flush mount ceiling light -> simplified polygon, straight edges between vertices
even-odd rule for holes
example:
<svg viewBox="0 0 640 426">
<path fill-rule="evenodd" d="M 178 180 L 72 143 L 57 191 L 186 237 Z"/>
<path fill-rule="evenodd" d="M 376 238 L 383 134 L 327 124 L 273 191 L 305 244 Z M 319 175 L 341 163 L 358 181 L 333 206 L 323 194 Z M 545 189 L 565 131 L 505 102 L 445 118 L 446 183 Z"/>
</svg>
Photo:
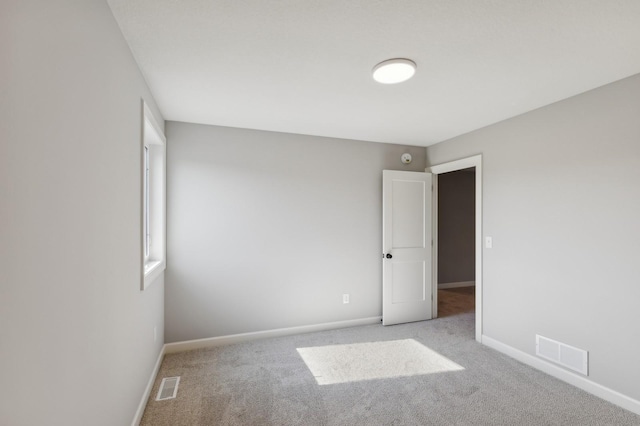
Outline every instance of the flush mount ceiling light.
<svg viewBox="0 0 640 426">
<path fill-rule="evenodd" d="M 376 65 L 373 69 L 373 77 L 375 81 L 384 84 L 393 84 L 403 82 L 411 78 L 415 74 L 416 68 L 416 63 L 408 59 L 398 58 L 386 60 Z"/>
</svg>

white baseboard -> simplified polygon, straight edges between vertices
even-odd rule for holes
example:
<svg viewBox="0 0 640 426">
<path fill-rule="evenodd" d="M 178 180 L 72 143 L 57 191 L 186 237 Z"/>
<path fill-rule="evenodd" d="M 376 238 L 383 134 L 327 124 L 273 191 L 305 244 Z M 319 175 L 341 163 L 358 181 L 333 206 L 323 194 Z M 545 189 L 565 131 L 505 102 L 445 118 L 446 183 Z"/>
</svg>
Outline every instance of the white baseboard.
<svg viewBox="0 0 640 426">
<path fill-rule="evenodd" d="M 203 348 L 232 344 L 260 339 L 285 336 L 344 328 L 358 326 L 376 324 L 380 324 L 381 317 L 373 317 L 360 319 L 310 325 L 261 331 L 209 338 L 186 341 L 166 344 L 164 348 L 164 353 L 167 354 Z"/>
<path fill-rule="evenodd" d="M 438 283 L 438 289 L 447 289 L 451 288 L 468 287 L 475 286 L 475 281 L 464 281 L 460 282 Z"/>
<path fill-rule="evenodd" d="M 541 371 L 598 397 L 619 406 L 636 414 L 640 415 L 640 401 L 634 399 L 611 389 L 594 382 L 584 377 L 554 365 L 542 359 L 507 345 L 485 335 L 482 335 L 482 344 L 487 346 Z"/>
<path fill-rule="evenodd" d="M 163 346 L 159 354 L 147 385 L 137 410 L 133 421 L 131 426 L 138 426 L 141 420 L 144 413 L 145 408 L 158 373 L 165 353 L 165 349 L 166 345 Z"/>
</svg>

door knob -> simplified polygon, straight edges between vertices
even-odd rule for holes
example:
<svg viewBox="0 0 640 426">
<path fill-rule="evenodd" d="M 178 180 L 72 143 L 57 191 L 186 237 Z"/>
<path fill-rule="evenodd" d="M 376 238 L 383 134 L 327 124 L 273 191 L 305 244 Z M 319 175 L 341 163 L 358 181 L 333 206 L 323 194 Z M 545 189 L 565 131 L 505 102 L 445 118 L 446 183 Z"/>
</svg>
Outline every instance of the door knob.
<svg viewBox="0 0 640 426">
<path fill-rule="evenodd" d="M 386 258 L 389 259 L 391 259 L 393 257 L 392 254 L 388 253 L 387 255 L 386 253 Z"/>
</svg>

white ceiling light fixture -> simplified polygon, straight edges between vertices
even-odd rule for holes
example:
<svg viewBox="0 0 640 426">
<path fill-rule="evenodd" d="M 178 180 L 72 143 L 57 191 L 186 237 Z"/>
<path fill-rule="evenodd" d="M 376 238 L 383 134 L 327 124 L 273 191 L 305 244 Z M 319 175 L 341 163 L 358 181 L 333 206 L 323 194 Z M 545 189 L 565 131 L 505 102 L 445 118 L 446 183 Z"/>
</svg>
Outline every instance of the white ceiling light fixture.
<svg viewBox="0 0 640 426">
<path fill-rule="evenodd" d="M 415 63 L 409 59 L 399 58 L 386 60 L 376 65 L 373 69 L 373 77 L 375 81 L 384 84 L 394 84 L 406 81 L 414 75 L 417 67 Z"/>
</svg>

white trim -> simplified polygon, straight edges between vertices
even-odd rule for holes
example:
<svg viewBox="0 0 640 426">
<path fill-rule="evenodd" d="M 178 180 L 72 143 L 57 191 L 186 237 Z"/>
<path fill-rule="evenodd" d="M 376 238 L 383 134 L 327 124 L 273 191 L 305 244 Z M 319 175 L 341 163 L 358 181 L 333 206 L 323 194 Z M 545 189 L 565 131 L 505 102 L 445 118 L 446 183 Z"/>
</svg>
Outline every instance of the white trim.
<svg viewBox="0 0 640 426">
<path fill-rule="evenodd" d="M 158 373 L 163 359 L 165 354 L 165 349 L 166 345 L 163 345 L 151 374 L 150 378 L 146 387 L 132 423 L 132 426 L 138 426 L 141 420 L 149 398 Z"/>
<path fill-rule="evenodd" d="M 505 344 L 483 334 L 482 339 L 482 343 L 487 346 L 558 379 L 632 412 L 636 414 L 640 415 L 640 401 L 634 399 L 621 393 L 594 382 L 582 376 L 552 364 L 542 359 L 529 354 Z"/>
<path fill-rule="evenodd" d="M 153 177 L 146 177 L 145 167 L 141 167 L 142 179 L 142 216 L 141 221 L 142 231 L 141 235 L 142 267 L 141 290 L 144 290 L 160 276 L 166 268 L 166 138 L 148 105 L 142 99 L 142 125 L 141 136 L 142 166 L 145 162 L 144 150 L 149 148 L 150 158 L 154 165 L 152 169 Z M 150 200 L 153 207 L 151 218 L 145 215 L 145 205 Z M 146 249 L 148 236 L 147 231 L 151 236 L 151 253 L 146 253 Z M 151 195 L 145 200 L 144 194 L 148 188 L 152 191 Z M 153 231 L 148 229 L 147 220 L 152 220 Z M 151 179 L 151 187 L 145 187 L 146 179 Z"/>
<path fill-rule="evenodd" d="M 163 259 L 163 261 L 152 261 L 145 263 L 144 268 L 144 273 L 145 289 L 158 277 L 163 273 L 166 268 L 166 263 Z"/>
<path fill-rule="evenodd" d="M 165 354 L 169 354 L 203 348 L 227 345 L 267 338 L 279 337 L 321 331 L 375 324 L 380 324 L 381 320 L 381 316 L 375 317 L 318 324 L 261 331 L 193 340 L 166 344 L 164 348 Z"/>
<path fill-rule="evenodd" d="M 438 260 L 437 256 L 438 228 L 438 203 L 437 205 L 438 197 L 438 175 L 431 172 L 432 176 L 432 240 L 431 244 L 432 272 L 432 318 L 438 318 L 438 291 L 439 287 L 438 282 Z"/>
<path fill-rule="evenodd" d="M 481 164 L 482 156 L 483 155 L 479 154 L 474 156 L 436 165 L 431 166 L 427 168 L 430 172 L 436 174 L 440 174 L 460 170 L 478 166 L 478 164 Z"/>
<path fill-rule="evenodd" d="M 438 283 L 438 289 L 446 289 L 455 288 L 468 287 L 472 287 L 476 286 L 475 281 L 463 281 L 461 282 L 460 282 Z"/>
<path fill-rule="evenodd" d="M 426 171 L 434 174 L 434 198 L 433 209 L 437 213 L 437 197 L 438 175 L 444 173 L 475 167 L 475 224 L 476 232 L 475 241 L 476 245 L 475 274 L 476 291 L 475 312 L 475 329 L 476 341 L 481 342 L 482 338 L 483 299 L 482 296 L 483 280 L 482 273 L 482 256 L 483 252 L 482 237 L 483 233 L 482 226 L 482 155 L 477 155 L 429 167 Z M 433 263 L 437 266 L 437 231 L 434 238 Z M 437 312 L 437 278 L 434 281 L 434 294 L 433 301 Z M 437 214 L 434 215 L 434 226 L 437 226 Z"/>
<path fill-rule="evenodd" d="M 146 118 L 154 129 L 163 145 L 166 145 L 166 138 L 162 129 L 155 118 L 153 113 L 144 100 L 142 100 L 143 108 L 143 120 Z M 143 130 L 144 133 L 144 127 Z"/>
</svg>

